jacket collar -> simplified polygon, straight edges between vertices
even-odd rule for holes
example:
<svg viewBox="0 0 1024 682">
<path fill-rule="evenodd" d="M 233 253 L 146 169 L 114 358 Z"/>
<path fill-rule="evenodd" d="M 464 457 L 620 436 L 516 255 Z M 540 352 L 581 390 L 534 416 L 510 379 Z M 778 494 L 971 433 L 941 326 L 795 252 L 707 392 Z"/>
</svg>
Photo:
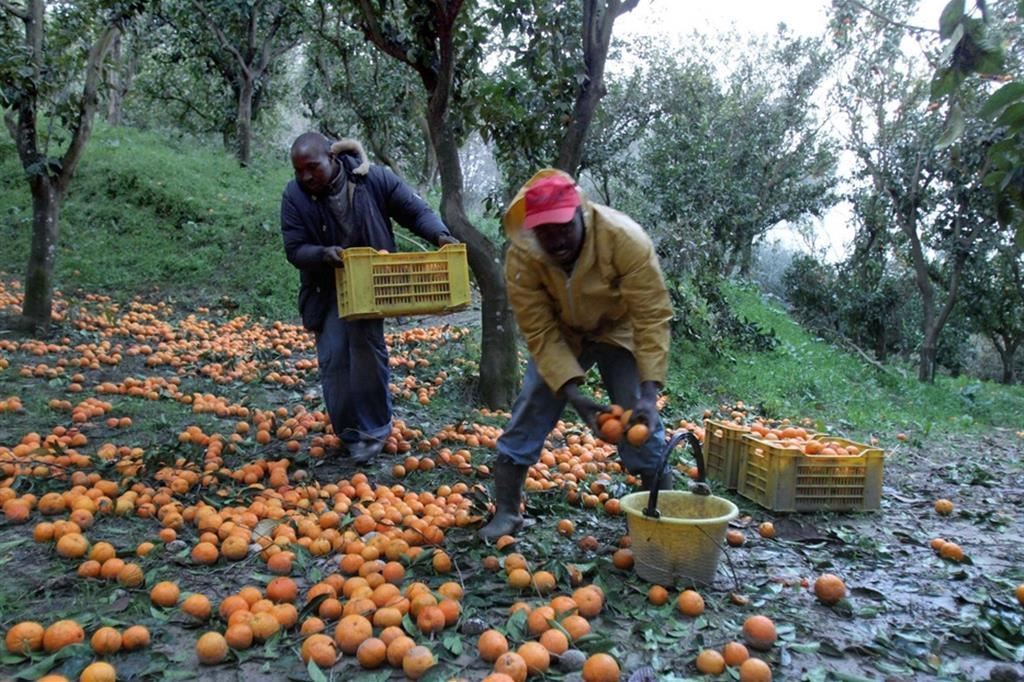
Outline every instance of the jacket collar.
<svg viewBox="0 0 1024 682">
<path fill-rule="evenodd" d="M 331 144 L 331 153 L 338 158 L 348 175 L 363 176 L 368 174 L 370 166 L 364 147 L 359 141 L 351 138 L 345 138 Z"/>
</svg>

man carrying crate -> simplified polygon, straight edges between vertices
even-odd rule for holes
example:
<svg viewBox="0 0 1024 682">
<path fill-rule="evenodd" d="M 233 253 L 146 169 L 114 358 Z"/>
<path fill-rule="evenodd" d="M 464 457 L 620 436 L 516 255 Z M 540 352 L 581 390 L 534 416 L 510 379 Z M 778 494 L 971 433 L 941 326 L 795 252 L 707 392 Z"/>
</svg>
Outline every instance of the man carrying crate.
<svg viewBox="0 0 1024 682">
<path fill-rule="evenodd" d="M 537 173 L 518 193 L 502 219 L 510 243 L 505 271 L 510 303 L 530 351 L 523 387 L 513 406 L 511 419 L 497 443 L 498 455 L 494 469 L 495 515 L 478 533 L 485 541 L 516 532 L 522 526 L 521 492 L 530 466 L 537 462 L 547 436 L 559 420 L 567 401 L 596 433 L 597 418 L 606 408 L 583 395 L 580 388 L 587 369 L 596 364 L 612 402 L 633 410 L 631 422 L 649 425 L 651 437 L 638 448 L 623 440 L 617 450 L 627 471 L 640 475 L 645 489 L 672 487 L 671 471 L 657 468 L 665 449 L 665 435 L 656 407 L 658 393 L 666 378 L 670 337 L 671 303 L 651 240 L 640 226 L 622 213 L 586 200 L 570 176 L 548 168 Z"/>
<path fill-rule="evenodd" d="M 345 320 L 338 317 L 334 269 L 342 266 L 342 248 L 366 246 L 396 252 L 392 219 L 435 246 L 457 243 L 440 219 L 412 189 L 387 168 L 370 164 L 360 143 L 351 139 L 332 143 L 321 134 L 311 132 L 300 135 L 291 146 L 291 160 L 296 176 L 284 189 L 281 205 L 281 225 L 287 259 L 300 271 L 299 307 L 304 327 L 315 333 L 323 396 L 330 421 L 353 463 L 365 464 L 375 459 L 391 429 L 392 409 L 388 386 L 390 377 L 382 320 Z"/>
</svg>

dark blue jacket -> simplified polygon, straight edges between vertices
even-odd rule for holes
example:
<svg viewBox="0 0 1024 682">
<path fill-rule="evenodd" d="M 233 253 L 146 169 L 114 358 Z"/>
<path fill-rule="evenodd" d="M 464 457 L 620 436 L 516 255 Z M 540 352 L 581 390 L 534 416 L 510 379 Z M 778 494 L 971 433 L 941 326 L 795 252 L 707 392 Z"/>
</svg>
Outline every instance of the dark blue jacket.
<svg viewBox="0 0 1024 682">
<path fill-rule="evenodd" d="M 415 191 L 386 167 L 368 164 L 358 143 L 336 155 L 354 188 L 350 214 L 356 234 L 345 246 L 366 246 L 397 252 L 391 219 L 436 246 L 439 236 L 449 234 L 444 224 Z M 293 178 L 284 189 L 281 205 L 281 226 L 287 260 L 300 270 L 299 308 L 304 328 L 318 332 L 336 296 L 334 268 L 324 262 L 324 246 L 339 246 L 336 235 L 343 234 L 328 207 L 326 198 L 307 194 Z"/>
</svg>

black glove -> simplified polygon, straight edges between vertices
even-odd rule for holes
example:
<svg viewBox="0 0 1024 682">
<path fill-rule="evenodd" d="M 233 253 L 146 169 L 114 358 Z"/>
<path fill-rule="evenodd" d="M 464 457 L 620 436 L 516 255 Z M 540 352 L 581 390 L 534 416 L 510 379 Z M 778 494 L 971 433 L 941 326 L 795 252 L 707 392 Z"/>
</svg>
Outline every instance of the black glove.
<svg viewBox="0 0 1024 682">
<path fill-rule="evenodd" d="M 651 381 L 643 381 L 640 386 L 640 396 L 634 407 L 628 426 L 638 423 L 642 423 L 650 427 L 658 420 L 657 405 L 657 401 L 659 389 L 657 382 Z"/>
<path fill-rule="evenodd" d="M 449 234 L 443 234 L 438 237 L 437 241 L 437 245 L 439 248 L 449 244 L 457 244 L 461 242 L 453 236 Z"/>
<path fill-rule="evenodd" d="M 328 264 L 334 267 L 340 267 L 343 265 L 342 254 L 342 250 L 340 247 L 332 246 L 323 247 L 323 261 Z"/>
<path fill-rule="evenodd" d="M 578 383 L 571 381 L 563 386 L 562 392 L 566 398 L 583 421 L 596 433 L 598 432 L 597 418 L 602 413 L 608 411 L 609 407 L 601 404 L 585 396 L 580 392 Z"/>
</svg>

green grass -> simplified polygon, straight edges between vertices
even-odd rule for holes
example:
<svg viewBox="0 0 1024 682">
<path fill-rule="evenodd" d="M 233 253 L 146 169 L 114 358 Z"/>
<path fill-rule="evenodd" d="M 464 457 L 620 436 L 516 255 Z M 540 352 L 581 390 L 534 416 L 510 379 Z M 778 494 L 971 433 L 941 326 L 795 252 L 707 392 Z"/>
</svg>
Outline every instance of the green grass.
<svg viewBox="0 0 1024 682">
<path fill-rule="evenodd" d="M 917 382 L 915 368 L 893 366 L 891 374 L 885 374 L 851 354 L 806 332 L 776 304 L 765 302 L 755 287 L 734 287 L 729 294 L 738 313 L 775 332 L 780 344 L 770 353 L 728 351 L 718 356 L 703 348 L 681 343 L 673 354 L 669 389 L 683 406 L 698 407 L 713 403 L 743 400 L 759 414 L 770 417 L 805 417 L 816 421 L 817 428 L 834 433 L 868 434 L 907 430 L 913 438 L 925 438 L 931 431 L 980 430 L 994 426 L 1018 429 L 1024 427 L 1024 386 L 1009 387 L 966 377 L 938 377 L 933 385 Z"/>
<path fill-rule="evenodd" d="M 278 219 L 280 195 L 291 174 L 286 158 L 262 159 L 246 170 L 220 149 L 201 148 L 189 143 L 177 143 L 154 134 L 99 125 L 88 145 L 61 212 L 57 284 L 66 294 L 79 289 L 102 292 L 119 299 L 139 293 L 176 298 L 187 304 L 215 303 L 227 295 L 242 312 L 281 318 L 293 316 L 298 274 L 284 258 Z M 0 256 L 0 270 L 22 278 L 31 236 L 31 197 L 10 139 L 0 142 L 0 237 L 5 245 Z"/>
</svg>

